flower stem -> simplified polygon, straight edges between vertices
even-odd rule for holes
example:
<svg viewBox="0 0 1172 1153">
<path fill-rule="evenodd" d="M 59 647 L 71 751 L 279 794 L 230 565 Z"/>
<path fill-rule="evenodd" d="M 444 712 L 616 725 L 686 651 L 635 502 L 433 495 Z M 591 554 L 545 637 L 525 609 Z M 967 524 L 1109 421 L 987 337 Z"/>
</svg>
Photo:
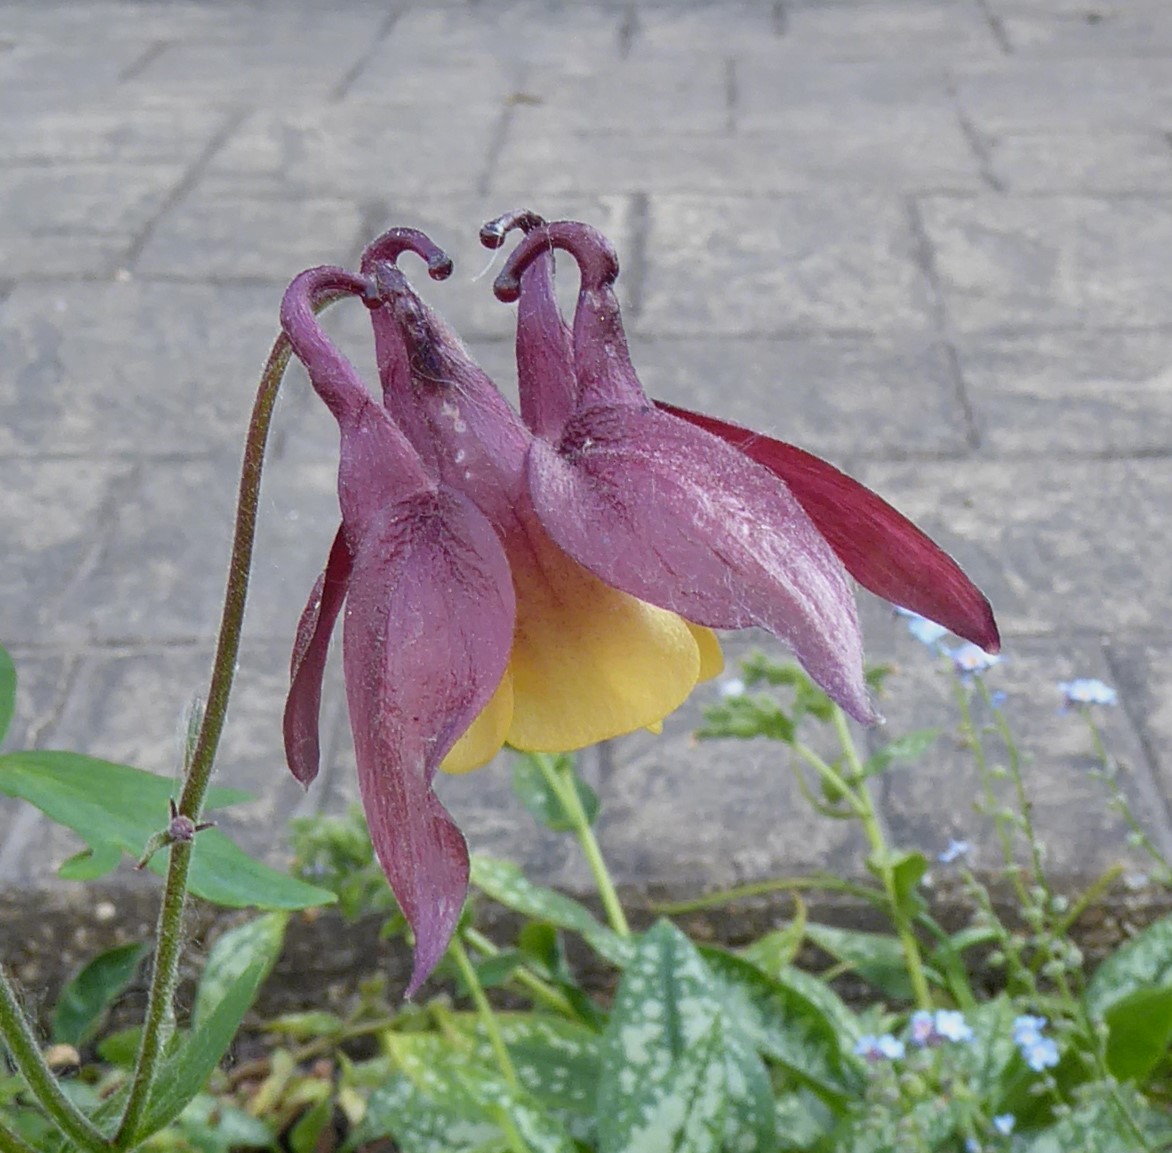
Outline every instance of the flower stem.
<svg viewBox="0 0 1172 1153">
<path fill-rule="evenodd" d="M 495 1055 L 499 1069 L 506 1082 L 514 1089 L 519 1085 L 518 1079 L 494 1013 L 488 1001 L 480 980 L 464 946 L 463 939 L 459 935 L 452 939 L 449 949 L 475 1005 L 480 1021 Z"/>
<path fill-rule="evenodd" d="M 839 707 L 833 706 L 833 724 L 849 770 L 847 782 L 853 802 L 852 809 L 857 812 L 870 847 L 873 867 L 878 874 L 887 895 L 888 910 L 900 941 L 916 1004 L 921 1009 L 931 1009 L 933 1003 L 924 968 L 919 942 L 915 935 L 911 918 L 900 897 L 895 881 L 895 871 L 890 861 L 891 855 L 845 714 Z"/>
<path fill-rule="evenodd" d="M 525 966 L 521 965 L 512 972 L 509 979 L 522 987 L 534 1000 L 568 1017 L 577 1017 L 576 1011 L 570 1001 L 557 989 L 550 985 Z M 476 929 L 466 929 L 463 936 L 471 946 L 487 956 L 498 956 L 501 951 L 497 945 Z"/>
<path fill-rule="evenodd" d="M 44 1060 L 30 1024 L 19 1005 L 12 984 L 5 970 L 0 966 L 0 1032 L 16 1067 L 29 1089 L 63 1134 L 80 1149 L 97 1153 L 111 1149 L 111 1144 L 63 1092 L 57 1079 Z M 12 1135 L 14 1141 L 21 1140 Z"/>
<path fill-rule="evenodd" d="M 4 1126 L 0 1126 L 0 1153 L 38 1153 L 35 1149 L 24 1141 L 21 1137 Z"/>
<path fill-rule="evenodd" d="M 574 781 L 572 760 L 562 761 L 567 767 L 559 768 L 558 763 L 548 756 L 537 754 L 534 759 L 548 784 L 557 796 L 571 822 L 590 868 L 611 928 L 618 936 L 627 937 L 631 935 L 630 927 L 588 818 L 583 807 Z"/>
<path fill-rule="evenodd" d="M 178 804 L 179 813 L 198 823 L 209 784 L 213 763 L 225 720 L 237 660 L 250 572 L 265 449 L 278 389 L 293 351 L 284 333 L 276 339 L 261 375 L 245 442 L 229 574 L 212 673 L 204 713 Z M 173 1017 L 173 1002 L 182 945 L 182 924 L 193 844 L 180 842 L 172 845 L 158 922 L 156 950 L 143 1030 L 127 1103 L 114 1139 L 115 1148 L 126 1149 L 148 1135 L 137 1132 L 144 1116 L 161 1058 L 168 1025 Z M 317 313 L 347 294 L 335 291 L 314 302 Z"/>
</svg>

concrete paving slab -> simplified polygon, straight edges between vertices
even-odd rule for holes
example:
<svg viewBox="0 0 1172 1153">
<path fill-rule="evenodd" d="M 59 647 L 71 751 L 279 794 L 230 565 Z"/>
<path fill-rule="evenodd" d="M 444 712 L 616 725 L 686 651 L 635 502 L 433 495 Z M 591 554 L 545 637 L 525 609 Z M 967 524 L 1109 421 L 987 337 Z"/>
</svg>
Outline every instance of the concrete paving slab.
<svg viewBox="0 0 1172 1153">
<path fill-rule="evenodd" d="M 868 332 L 928 329 L 932 322 L 929 284 L 917 261 L 916 242 L 909 213 L 899 201 L 864 193 L 841 193 L 834 195 L 764 199 L 706 198 L 668 195 L 649 198 L 644 304 L 635 329 L 660 336 L 686 336 L 698 330 L 728 335 L 759 335 L 812 331 Z"/>
<path fill-rule="evenodd" d="M 1087 4 L 1064 0 L 990 0 L 990 7 L 1004 29 L 1007 41 L 1016 55 L 1097 58 L 1108 56 L 1135 57 L 1169 55 L 1172 51 L 1172 33 L 1168 28 L 1165 9 L 1159 0 L 1127 0 L 1123 2 Z"/>
<path fill-rule="evenodd" d="M 1172 450 L 1172 330 L 1128 333 L 1038 332 L 993 338 L 976 336 L 959 339 L 955 345 L 982 446 L 992 453 L 1038 459 L 1044 454 L 1062 453 L 1097 456 L 1163 455 Z"/>
<path fill-rule="evenodd" d="M 1106 648 L 1115 682 L 1118 686 L 1121 706 L 1133 722 L 1143 743 L 1143 750 L 1153 767 L 1166 809 L 1172 793 L 1172 694 L 1172 636 L 1155 631 L 1138 635 L 1125 635 L 1112 639 Z M 1126 772 L 1130 767 L 1127 757 L 1123 755 L 1121 766 Z"/>
<path fill-rule="evenodd" d="M 989 147 L 991 171 L 1005 190 L 1014 193 L 1053 193 L 1070 192 L 1094 194 L 1165 194 L 1172 188 L 1172 149 L 1166 136 L 1153 132 L 1052 134 L 1041 133 L 1002 136 L 992 141 Z"/>
<path fill-rule="evenodd" d="M 949 320 L 958 331 L 1067 327 L 1136 328 L 1166 324 L 1172 311 L 1172 288 L 1165 273 L 1172 255 L 1172 203 L 1163 198 L 1049 196 L 1003 198 L 924 197 L 919 202 Z"/>
<path fill-rule="evenodd" d="M 1086 632 L 1095 635 L 1162 627 L 1170 611 L 1167 587 L 1150 579 L 1172 552 L 1172 522 L 1167 515 L 1168 495 L 1172 490 L 1172 463 L 1160 457 L 1140 460 L 1077 460 L 1077 470 L 1041 469 L 1029 460 L 918 462 L 914 464 L 861 463 L 856 474 L 920 524 L 961 561 L 994 603 L 1002 629 L 1010 635 Z"/>
<path fill-rule="evenodd" d="M 130 279 L 112 283 L 21 284 L 0 307 L 0 354 L 6 369 L 0 376 L 0 456 L 36 457 L 48 450 L 60 455 L 136 458 L 214 453 L 243 438 L 261 365 L 279 330 L 277 293 L 271 286 L 211 287 L 206 284 L 158 285 Z"/>
</svg>

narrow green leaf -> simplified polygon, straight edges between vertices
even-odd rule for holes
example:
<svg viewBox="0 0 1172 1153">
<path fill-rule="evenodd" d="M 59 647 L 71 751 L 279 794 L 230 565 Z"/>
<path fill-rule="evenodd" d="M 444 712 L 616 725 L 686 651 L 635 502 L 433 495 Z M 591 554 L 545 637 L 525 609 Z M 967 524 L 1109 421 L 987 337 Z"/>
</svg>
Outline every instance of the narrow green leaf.
<svg viewBox="0 0 1172 1153">
<path fill-rule="evenodd" d="M 890 998 L 909 1001 L 914 995 L 906 969 L 904 955 L 897 939 L 889 935 L 840 928 L 819 924 L 812 924 L 807 927 L 807 939 L 836 959 L 850 966 L 855 972 Z M 929 979 L 940 985 L 942 979 L 935 970 L 928 970 Z"/>
<path fill-rule="evenodd" d="M 197 1029 L 206 1022 L 229 991 L 249 968 L 259 963 L 272 967 L 280 953 L 288 920 L 287 913 L 271 913 L 252 919 L 226 932 L 216 940 L 209 954 L 199 981 L 191 1021 L 192 1028 Z"/>
<path fill-rule="evenodd" d="M 599 922 L 585 906 L 558 892 L 530 883 L 516 865 L 507 861 L 476 855 L 471 861 L 471 883 L 496 901 L 530 918 L 546 921 L 579 934 L 602 957 L 617 967 L 623 967 L 633 952 L 632 944 Z"/>
<path fill-rule="evenodd" d="M 62 863 L 57 870 L 62 879 L 76 881 L 90 881 L 106 875 L 115 869 L 120 864 L 123 854 L 122 850 L 117 844 L 107 843 L 82 850 Z"/>
<path fill-rule="evenodd" d="M 940 729 L 930 728 L 911 732 L 886 744 L 867 760 L 863 766 L 862 775 L 866 779 L 882 773 L 898 760 L 914 760 L 923 756 L 939 737 Z"/>
<path fill-rule="evenodd" d="M 226 956 L 209 975 L 206 968 L 201 980 L 196 1002 L 203 998 L 209 1006 L 200 1022 L 182 1042 L 179 1048 L 160 1068 L 146 1113 L 136 1135 L 140 1141 L 170 1123 L 201 1090 L 232 1042 L 242 1021 L 279 954 L 283 933 L 275 934 L 270 928 L 243 939 L 242 948 L 251 952 L 246 967 L 238 968 Z M 283 914 L 270 914 L 260 920 L 284 920 Z"/>
<path fill-rule="evenodd" d="M 5 738 L 15 710 L 15 701 L 17 681 L 15 667 L 10 654 L 0 645 L 0 743 Z"/>
<path fill-rule="evenodd" d="M 103 952 L 84 966 L 62 991 L 53 1014 L 52 1035 L 55 1042 L 79 1046 L 89 1040 L 100 1025 L 107 1011 L 128 986 L 146 949 L 145 944 L 136 942 Z"/>
<path fill-rule="evenodd" d="M 730 697 L 704 709 L 704 724 L 696 733 L 697 739 L 750 739 L 763 738 L 789 743 L 793 741 L 795 733 L 795 722 L 769 697 L 757 694 Z"/>
<path fill-rule="evenodd" d="M 719 1150 L 726 1106 L 722 1008 L 710 970 L 692 943 L 669 922 L 661 920 L 638 940 L 635 951 L 623 975 L 602 1044 L 602 1062 L 596 1108 L 599 1149 L 604 1153 Z"/>
<path fill-rule="evenodd" d="M 593 824 L 600 809 L 599 798 L 592 788 L 577 774 L 573 756 L 568 754 L 553 755 L 540 753 L 528 753 L 514 757 L 512 768 L 513 791 L 524 806 L 539 823 L 554 831 L 569 831 L 577 826 L 557 794 L 550 786 L 539 762 L 544 761 L 555 772 L 568 775 L 572 781 L 589 824 Z"/>
<path fill-rule="evenodd" d="M 87 863 L 77 858 L 68 863 L 70 874 L 88 876 L 109 861 L 115 847 L 137 861 L 148 839 L 167 824 L 168 805 L 176 786 L 173 780 L 127 766 L 68 752 L 24 751 L 0 756 L 0 793 L 18 797 L 36 806 L 53 821 L 77 832 L 94 854 Z M 278 909 L 298 909 L 334 902 L 333 894 L 270 868 L 246 855 L 218 829 L 207 829 L 195 838 L 189 889 L 202 898 L 224 906 Z M 249 797 L 237 790 L 211 789 L 207 806 L 213 810 Z M 147 866 L 160 875 L 165 872 L 167 853 L 158 853 Z"/>
<path fill-rule="evenodd" d="M 745 959 L 715 948 L 700 950 L 711 975 L 728 1021 L 754 1050 L 765 1055 L 821 1095 L 841 1100 L 856 1092 L 861 1083 L 856 1063 L 844 1055 L 844 1044 L 834 1021 L 812 1000 L 778 980 L 769 977 Z"/>
<path fill-rule="evenodd" d="M 784 927 L 773 931 L 754 941 L 740 951 L 740 955 L 758 968 L 768 976 L 775 977 L 791 964 L 800 949 L 804 939 L 807 920 L 807 906 L 800 898 L 795 898 L 796 910 L 794 918 Z"/>
<path fill-rule="evenodd" d="M 332 1100 L 328 1095 L 316 1103 L 300 1117 L 288 1135 L 288 1143 L 291 1153 L 315 1153 L 319 1146 L 319 1140 L 326 1127 L 332 1123 L 334 1109 Z"/>
<path fill-rule="evenodd" d="M 891 869 L 896 902 L 899 909 L 910 917 L 915 916 L 925 904 L 916 889 L 928 868 L 927 858 L 918 851 L 889 850 L 885 855 L 871 854 L 866 863 L 876 877 L 882 878 L 884 869 Z"/>
</svg>

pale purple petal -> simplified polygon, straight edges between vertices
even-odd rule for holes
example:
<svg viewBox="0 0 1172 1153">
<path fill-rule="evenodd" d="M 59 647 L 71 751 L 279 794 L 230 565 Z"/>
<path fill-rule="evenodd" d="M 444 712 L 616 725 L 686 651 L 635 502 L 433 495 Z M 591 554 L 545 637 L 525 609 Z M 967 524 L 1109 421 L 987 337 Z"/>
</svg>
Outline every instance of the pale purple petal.
<svg viewBox="0 0 1172 1153">
<path fill-rule="evenodd" d="M 344 630 L 344 670 L 363 804 L 376 854 L 415 936 L 415 963 L 407 994 L 412 995 L 442 956 L 456 927 L 467 889 L 469 859 L 463 837 L 431 788 L 440 761 L 490 699 L 504 672 L 511 647 L 515 607 L 508 563 L 499 541 L 485 517 L 463 496 L 441 488 L 389 506 L 358 543 L 354 557 Z"/>
<path fill-rule="evenodd" d="M 842 565 L 785 485 L 723 442 L 653 408 L 613 404 L 577 414 L 557 448 L 536 440 L 529 456 L 528 479 L 536 511 L 550 535 L 568 554 L 611 586 L 703 625 L 719 628 L 764 627 L 785 641 L 817 682 L 861 722 L 877 719 L 864 685 L 861 637 L 853 592 Z"/>
<path fill-rule="evenodd" d="M 287 762 L 296 779 L 307 787 L 317 775 L 319 767 L 319 720 L 322 685 L 331 635 L 348 587 L 351 565 L 350 553 L 340 528 L 332 545 L 326 568 L 315 584 L 298 626 L 291 664 L 291 683 L 284 714 L 284 739 Z"/>
</svg>

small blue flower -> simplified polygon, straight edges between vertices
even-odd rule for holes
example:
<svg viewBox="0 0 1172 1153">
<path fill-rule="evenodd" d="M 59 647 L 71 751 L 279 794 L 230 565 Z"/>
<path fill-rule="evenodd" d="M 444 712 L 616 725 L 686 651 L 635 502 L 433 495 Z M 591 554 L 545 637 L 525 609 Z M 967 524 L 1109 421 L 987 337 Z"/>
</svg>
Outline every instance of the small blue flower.
<svg viewBox="0 0 1172 1153">
<path fill-rule="evenodd" d="M 1001 662 L 1002 658 L 998 655 L 988 653 L 971 643 L 966 643 L 948 651 L 956 672 L 966 681 L 982 674 L 990 668 Z"/>
<path fill-rule="evenodd" d="M 911 1042 L 919 1046 L 926 1046 L 931 1042 L 935 1034 L 935 1024 L 933 1015 L 930 1011 L 921 1010 L 914 1012 L 909 1022 Z"/>
<path fill-rule="evenodd" d="M 1030 1069 L 1037 1072 L 1056 1066 L 1059 1062 L 1059 1053 L 1055 1042 L 1049 1038 L 1042 1037 L 1030 1044 L 1021 1047 L 1022 1055 Z"/>
<path fill-rule="evenodd" d="M 1113 706 L 1117 704 L 1117 691 L 1096 678 L 1081 678 L 1066 682 L 1060 682 L 1057 687 L 1064 697 L 1062 712 L 1074 707 L 1094 705 Z"/>
<path fill-rule="evenodd" d="M 882 1060 L 898 1060 L 903 1058 L 905 1054 L 905 1044 L 891 1034 L 887 1033 L 879 1036 L 868 1034 L 861 1036 L 855 1044 L 854 1051 L 856 1055 L 864 1057 L 870 1062 L 875 1063 Z"/>
<path fill-rule="evenodd" d="M 914 638 L 926 646 L 940 651 L 940 641 L 949 634 L 949 630 L 935 622 L 907 609 L 896 607 L 895 612 L 906 619 L 908 630 Z"/>
<path fill-rule="evenodd" d="M 994 1129 L 999 1135 L 1008 1136 L 1012 1133 L 1015 1127 L 1016 1120 L 1013 1114 L 1004 1114 L 992 1117 L 992 1125 Z"/>
<path fill-rule="evenodd" d="M 967 841 L 950 838 L 948 845 L 938 856 L 938 861 L 943 864 L 950 864 L 966 856 L 971 850 L 971 844 Z"/>
<path fill-rule="evenodd" d="M 1012 1034 L 1014 1043 L 1021 1047 L 1040 1039 L 1048 1019 L 1042 1016 L 1022 1015 L 1015 1018 L 1012 1027 Z"/>
<path fill-rule="evenodd" d="M 966 1043 L 972 1041 L 974 1037 L 973 1029 L 968 1025 L 962 1013 L 954 1010 L 938 1010 L 935 1015 L 934 1026 L 935 1031 L 941 1038 L 956 1043 Z"/>
</svg>

